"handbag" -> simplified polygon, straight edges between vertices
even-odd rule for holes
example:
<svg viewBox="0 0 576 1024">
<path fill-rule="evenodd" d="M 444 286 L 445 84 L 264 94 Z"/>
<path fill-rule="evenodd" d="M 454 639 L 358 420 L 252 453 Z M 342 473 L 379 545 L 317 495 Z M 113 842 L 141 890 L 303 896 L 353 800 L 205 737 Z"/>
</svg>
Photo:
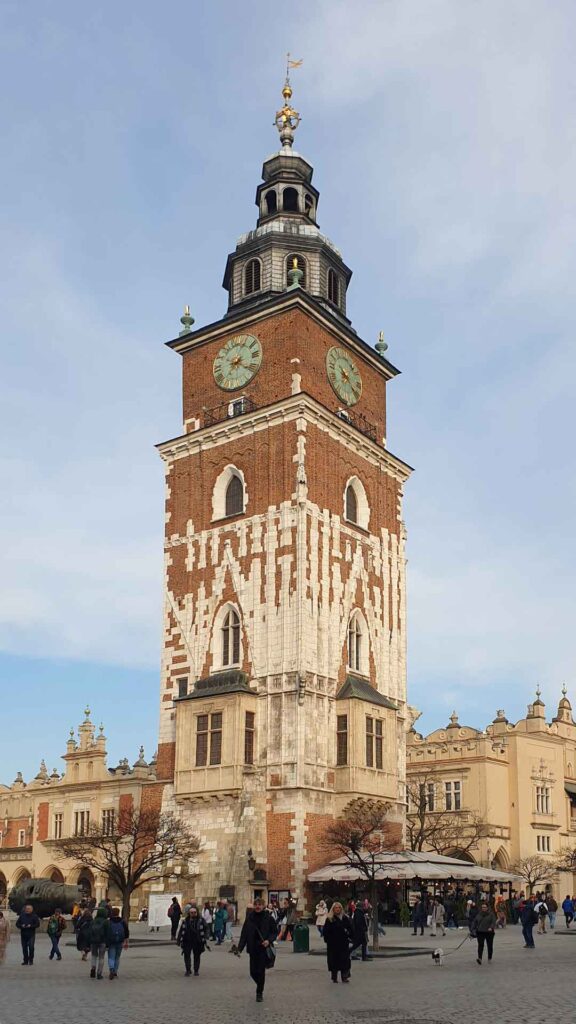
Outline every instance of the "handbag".
<svg viewBox="0 0 576 1024">
<path fill-rule="evenodd" d="M 275 966 L 276 954 L 272 944 L 270 944 L 266 947 L 264 947 L 265 957 L 265 969 L 273 968 Z M 257 927 L 256 931 L 262 942 L 264 942 L 263 936 Z"/>
</svg>

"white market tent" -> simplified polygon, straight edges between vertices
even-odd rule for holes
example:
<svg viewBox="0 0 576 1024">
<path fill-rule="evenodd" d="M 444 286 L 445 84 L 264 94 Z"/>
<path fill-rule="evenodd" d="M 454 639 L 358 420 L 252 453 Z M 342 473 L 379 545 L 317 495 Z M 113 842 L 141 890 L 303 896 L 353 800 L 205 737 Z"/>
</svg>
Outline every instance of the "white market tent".
<svg viewBox="0 0 576 1024">
<path fill-rule="evenodd" d="M 399 880 L 408 881 L 418 879 L 425 881 L 452 880 L 516 883 L 520 877 L 512 873 L 482 867 L 460 859 L 442 856 L 432 852 L 404 851 L 378 853 L 374 858 L 376 881 Z M 344 855 L 332 861 L 324 867 L 309 874 L 307 879 L 311 882 L 337 882 L 366 881 L 366 875 L 357 867 L 352 866 Z M 371 859 L 370 855 L 362 854 L 363 858 Z"/>
</svg>

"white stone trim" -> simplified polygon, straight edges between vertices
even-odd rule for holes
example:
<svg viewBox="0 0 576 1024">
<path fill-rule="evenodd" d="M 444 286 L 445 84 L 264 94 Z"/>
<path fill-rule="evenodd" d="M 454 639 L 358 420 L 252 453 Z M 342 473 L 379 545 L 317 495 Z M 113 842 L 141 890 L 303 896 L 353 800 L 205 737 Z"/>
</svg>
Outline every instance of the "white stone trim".
<svg viewBox="0 0 576 1024">
<path fill-rule="evenodd" d="M 243 492 L 243 506 L 242 513 L 246 513 L 248 502 L 248 495 L 243 471 L 233 464 L 227 464 L 218 476 L 215 483 L 212 496 L 212 522 L 226 518 L 226 512 L 225 508 L 227 487 L 234 476 L 241 480 Z"/>
<path fill-rule="evenodd" d="M 343 493 L 343 520 L 352 525 L 356 525 L 368 531 L 369 529 L 370 509 L 365 488 L 361 480 L 357 475 L 353 475 L 347 481 Z M 358 518 L 355 524 L 346 518 L 346 496 L 349 487 L 352 487 L 356 497 Z"/>
</svg>

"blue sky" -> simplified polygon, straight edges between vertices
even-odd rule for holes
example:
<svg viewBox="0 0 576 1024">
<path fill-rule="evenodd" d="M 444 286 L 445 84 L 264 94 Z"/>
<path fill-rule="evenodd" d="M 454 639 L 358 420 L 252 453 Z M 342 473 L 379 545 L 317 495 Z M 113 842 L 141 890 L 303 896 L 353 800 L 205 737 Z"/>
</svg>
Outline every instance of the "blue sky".
<svg viewBox="0 0 576 1024">
<path fill-rule="evenodd" d="M 404 372 L 389 388 L 389 445 L 417 470 L 406 488 L 409 570 L 409 699 L 424 712 L 420 727 L 427 731 L 445 722 L 454 705 L 468 724 L 485 724 L 503 706 L 510 718 L 521 717 L 538 681 L 553 706 L 565 681 L 574 698 L 575 475 L 573 454 L 576 365 L 574 330 L 576 130 L 575 9 L 573 2 L 437 0 L 294 2 L 277 13 L 265 2 L 163 3 L 4 3 L 0 14 L 0 100 L 4 130 L 1 236 L 2 312 L 0 566 L 0 781 L 35 774 L 41 756 L 57 766 L 70 726 L 79 722 L 87 700 L 108 734 L 111 763 L 155 749 L 161 616 L 163 475 L 154 444 L 180 431 L 179 360 L 161 344 L 176 334 L 183 304 L 189 302 L 198 325 L 219 318 L 226 308 L 221 282 L 227 253 L 255 221 L 254 194 L 263 160 L 277 145 L 272 119 L 279 105 L 286 49 L 306 62 L 294 75 L 295 101 L 303 116 L 296 145 L 313 164 L 321 195 L 319 221 L 354 271 L 347 307 L 358 332 L 372 342 L 384 328 L 392 361 Z"/>
</svg>

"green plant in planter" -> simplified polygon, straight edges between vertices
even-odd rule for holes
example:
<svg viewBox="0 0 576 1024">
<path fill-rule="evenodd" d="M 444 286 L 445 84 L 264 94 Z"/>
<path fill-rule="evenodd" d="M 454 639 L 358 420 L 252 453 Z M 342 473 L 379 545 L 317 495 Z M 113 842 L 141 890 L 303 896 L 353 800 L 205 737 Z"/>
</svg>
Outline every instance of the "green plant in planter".
<svg viewBox="0 0 576 1024">
<path fill-rule="evenodd" d="M 400 917 L 400 925 L 403 927 L 409 927 L 411 920 L 411 911 L 409 906 L 407 902 L 404 901 L 400 903 L 399 913 Z"/>
</svg>

